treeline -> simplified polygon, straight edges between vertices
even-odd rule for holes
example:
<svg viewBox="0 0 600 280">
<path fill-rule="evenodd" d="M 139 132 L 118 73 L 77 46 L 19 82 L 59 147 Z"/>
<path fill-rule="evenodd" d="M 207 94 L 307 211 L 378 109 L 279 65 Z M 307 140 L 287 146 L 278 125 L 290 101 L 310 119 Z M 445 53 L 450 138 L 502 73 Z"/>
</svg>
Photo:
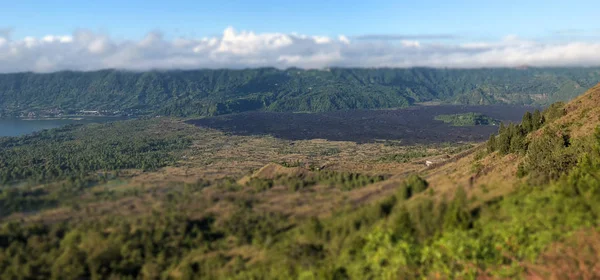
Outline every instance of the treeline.
<svg viewBox="0 0 600 280">
<path fill-rule="evenodd" d="M 348 191 L 388 179 L 385 175 L 370 175 L 350 172 L 330 171 L 314 171 L 309 174 L 300 174 L 293 176 L 279 176 L 274 179 L 259 178 L 257 177 L 251 178 L 245 185 L 257 191 L 264 191 L 276 186 L 284 186 L 293 191 L 298 191 L 319 184 L 325 185 L 331 187 L 335 187 L 345 191 Z"/>
<path fill-rule="evenodd" d="M 487 150 L 490 152 L 498 151 L 502 154 L 513 153 L 522 153 L 526 152 L 529 144 L 526 139 L 526 135 L 543 127 L 546 122 L 551 122 L 565 115 L 563 102 L 558 102 L 550 105 L 543 113 L 536 109 L 533 113 L 529 112 L 525 113 L 520 124 L 511 123 L 507 126 L 501 123 L 497 135 L 491 135 L 487 143 Z"/>
<path fill-rule="evenodd" d="M 174 163 L 176 159 L 172 152 L 181 150 L 191 145 L 191 138 L 183 131 L 160 134 L 160 120 L 149 119 L 83 126 L 79 125 L 68 126 L 60 129 L 47 130 L 21 137 L 0 138 L 0 185 L 23 181 L 27 181 L 35 183 L 60 179 L 86 178 L 90 172 L 114 171 L 131 168 L 135 169 L 152 170 Z"/>
<path fill-rule="evenodd" d="M 591 139 L 580 139 L 573 145 L 568 129 L 557 127 L 545 127 L 545 123 L 549 123 L 565 115 L 564 103 L 558 102 L 553 104 L 542 112 L 536 110 L 532 113 L 528 112 L 524 115 L 521 124 L 512 123 L 507 126 L 501 125 L 497 135 L 491 135 L 487 143 L 487 152 L 497 151 L 501 154 L 517 153 L 525 157 L 519 165 L 517 174 L 520 178 L 530 174 L 529 179 L 536 183 L 545 183 L 550 180 L 557 179 L 571 168 L 577 164 L 579 154 L 588 152 Z M 534 137 L 528 137 L 529 133 L 542 129 L 539 134 Z"/>
<path fill-rule="evenodd" d="M 88 72 L 61 72 L 46 74 L 24 73 L 0 75 L 0 115 L 4 117 L 17 116 L 22 113 L 58 109 L 68 113 L 75 113 L 80 110 L 105 110 L 111 112 L 133 112 L 137 114 L 155 114 L 177 116 L 209 116 L 255 110 L 320 112 L 347 109 L 364 109 L 402 107 L 424 101 L 438 101 L 461 104 L 485 104 L 504 103 L 546 105 L 553 102 L 573 98 L 600 81 L 600 73 L 598 68 L 532 68 L 523 70 L 513 69 L 432 69 L 428 68 L 386 69 L 333 68 L 326 70 L 313 70 L 260 68 L 240 70 L 207 70 L 134 72 L 111 70 Z"/>
</svg>

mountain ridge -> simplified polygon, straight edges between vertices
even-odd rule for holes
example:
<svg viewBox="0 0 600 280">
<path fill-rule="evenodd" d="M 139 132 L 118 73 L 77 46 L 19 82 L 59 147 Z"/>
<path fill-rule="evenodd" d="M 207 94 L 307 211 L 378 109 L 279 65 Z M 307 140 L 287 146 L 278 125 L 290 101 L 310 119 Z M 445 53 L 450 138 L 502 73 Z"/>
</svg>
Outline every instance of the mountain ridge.
<svg viewBox="0 0 600 280">
<path fill-rule="evenodd" d="M 104 70 L 89 72 L 66 71 L 40 74 L 28 72 L 22 73 L 0 74 L 0 116 L 5 117 L 15 117 L 32 112 L 38 116 L 53 114 L 76 114 L 83 110 L 101 111 L 106 114 L 163 115 L 186 117 L 191 116 L 211 116 L 257 110 L 287 112 L 321 112 L 356 109 L 376 109 L 405 107 L 420 102 L 437 101 L 447 104 L 487 105 L 492 104 L 548 105 L 553 102 L 569 100 L 600 81 L 600 68 L 534 68 L 522 69 L 500 68 L 457 69 L 417 68 L 331 68 L 327 70 L 305 70 L 294 68 L 283 70 L 272 68 L 258 68 L 238 70 L 223 69 L 215 70 L 179 70 L 138 72 L 119 70 Z"/>
</svg>

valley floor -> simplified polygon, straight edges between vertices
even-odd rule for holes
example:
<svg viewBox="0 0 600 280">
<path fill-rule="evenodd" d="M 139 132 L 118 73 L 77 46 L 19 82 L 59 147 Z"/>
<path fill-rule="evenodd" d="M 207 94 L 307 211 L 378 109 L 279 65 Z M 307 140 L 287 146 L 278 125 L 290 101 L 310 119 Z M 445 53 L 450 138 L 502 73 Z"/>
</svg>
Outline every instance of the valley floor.
<svg viewBox="0 0 600 280">
<path fill-rule="evenodd" d="M 4 220 L 23 219 L 34 221 L 53 221 L 78 219 L 115 214 L 125 215 L 148 211 L 154 200 L 160 204 L 160 199 L 151 199 L 140 194 L 151 192 L 162 193 L 200 182 L 215 186 L 203 188 L 202 193 L 208 197 L 215 197 L 216 202 L 204 204 L 198 215 L 205 212 L 217 212 L 224 215 L 237 200 L 252 199 L 255 206 L 269 212 L 273 211 L 293 217 L 327 216 L 346 205 L 358 206 L 381 198 L 395 191 L 396 187 L 409 174 L 418 173 L 427 169 L 425 162 L 430 161 L 440 164 L 451 161 L 453 155 L 471 150 L 474 143 L 412 145 L 406 146 L 397 141 L 384 141 L 360 144 L 345 141 L 309 140 L 288 140 L 265 136 L 242 136 L 228 135 L 213 129 L 193 127 L 176 119 L 152 119 L 146 133 L 151 135 L 157 133 L 168 135 L 182 131 L 190 141 L 189 147 L 176 152 L 176 158 L 172 164 L 152 171 L 145 171 L 137 169 L 122 169 L 114 176 L 95 183 L 84 191 L 75 208 L 71 205 L 60 206 L 46 211 L 18 211 L 7 216 Z M 258 190 L 246 186 L 248 181 L 253 178 L 271 180 L 281 177 L 297 177 L 302 179 L 310 173 L 327 173 L 343 176 L 360 175 L 367 177 L 383 176 L 385 180 L 376 183 L 348 189 L 340 185 L 316 182 L 313 186 L 292 191 L 286 186 L 275 184 L 268 189 Z M 44 188 L 52 188 L 56 182 L 40 185 Z M 88 200 L 84 212 L 79 208 Z M 222 185 L 235 184 L 224 189 Z M 228 200 L 218 199 L 229 196 Z M 236 187 L 240 190 L 230 190 Z"/>
</svg>

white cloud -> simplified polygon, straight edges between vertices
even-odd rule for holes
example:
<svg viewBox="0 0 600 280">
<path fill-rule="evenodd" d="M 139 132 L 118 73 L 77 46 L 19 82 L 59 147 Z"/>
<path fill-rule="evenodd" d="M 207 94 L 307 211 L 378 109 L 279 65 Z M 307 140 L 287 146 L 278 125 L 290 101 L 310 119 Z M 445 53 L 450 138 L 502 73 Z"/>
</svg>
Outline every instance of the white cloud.
<svg viewBox="0 0 600 280">
<path fill-rule="evenodd" d="M 331 39 L 329 37 L 323 36 L 312 36 L 313 40 L 318 44 L 324 44 L 331 43 Z"/>
<path fill-rule="evenodd" d="M 94 40 L 90 43 L 89 44 L 87 48 L 90 53 L 95 54 L 101 54 L 108 50 L 108 43 L 105 39 L 101 38 Z"/>
<path fill-rule="evenodd" d="M 41 41 L 48 43 L 60 42 L 61 43 L 69 43 L 73 41 L 73 38 L 70 36 L 59 36 L 47 35 L 42 38 Z"/>
<path fill-rule="evenodd" d="M 22 43 L 24 43 L 24 44 L 27 48 L 31 48 L 38 44 L 38 40 L 36 38 L 29 36 L 24 38 Z"/>
<path fill-rule="evenodd" d="M 420 47 L 420 43 L 419 41 L 411 40 L 402 40 L 401 42 L 402 46 L 407 47 L 413 47 L 417 48 Z"/>
<path fill-rule="evenodd" d="M 293 67 L 310 68 L 321 68 L 333 66 L 352 67 L 407 67 L 418 66 L 441 67 L 510 67 L 526 64 L 536 66 L 600 66 L 600 42 L 590 42 L 550 43 L 527 40 L 511 35 L 496 41 L 480 41 L 455 43 L 449 42 L 431 42 L 431 36 L 401 37 L 397 40 L 351 40 L 345 36 L 330 37 L 299 34 L 267 33 L 257 33 L 250 31 L 239 31 L 229 27 L 219 36 L 200 38 L 181 38 L 169 39 L 159 32 L 152 32 L 139 40 L 116 40 L 107 35 L 79 29 L 70 35 L 48 35 L 40 38 L 28 37 L 21 39 L 12 38 L 9 32 L 0 33 L 0 72 L 13 72 L 28 71 L 45 72 L 63 70 L 93 70 L 111 68 L 135 70 L 162 69 L 227 68 L 261 67 L 270 66 L 281 68 Z"/>
<path fill-rule="evenodd" d="M 342 43 L 346 44 L 350 44 L 350 40 L 345 36 L 343 35 L 339 35 L 338 37 L 338 41 L 340 41 Z"/>
<path fill-rule="evenodd" d="M 276 50 L 290 45 L 293 43 L 291 37 L 284 34 L 276 33 L 256 34 L 252 32 L 243 31 L 238 33 L 231 26 L 224 31 L 223 35 L 220 39 L 220 43 L 217 49 L 217 52 L 228 54 L 229 53 L 237 55 L 251 55 L 266 50 Z"/>
</svg>

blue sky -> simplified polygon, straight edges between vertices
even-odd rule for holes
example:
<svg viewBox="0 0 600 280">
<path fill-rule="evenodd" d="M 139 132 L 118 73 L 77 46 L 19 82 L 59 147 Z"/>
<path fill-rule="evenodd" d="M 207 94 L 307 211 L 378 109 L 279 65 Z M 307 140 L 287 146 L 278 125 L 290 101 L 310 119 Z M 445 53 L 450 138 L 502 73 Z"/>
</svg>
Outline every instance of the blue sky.
<svg viewBox="0 0 600 280">
<path fill-rule="evenodd" d="M 270 0 L 252 1 L 226 0 L 204 1 L 102 0 L 0 0 L 0 73 L 25 71 L 48 72 L 63 70 L 93 70 L 111 68 L 135 70 L 166 69 L 278 67 L 324 68 L 329 67 L 452 67 L 456 68 L 534 66 L 600 66 L 600 23 L 596 22 L 600 0 L 465 0 L 447 1 L 417 0 L 410 1 L 358 0 L 335 1 L 327 0 Z"/>
<path fill-rule="evenodd" d="M 275 32 L 333 36 L 341 34 L 352 36 L 371 34 L 429 35 L 446 34 L 479 39 L 498 38 L 510 34 L 531 38 L 560 37 L 553 33 L 569 31 L 569 35 L 583 37 L 598 33 L 600 24 L 592 25 L 600 6 L 600 1 L 516 0 L 440 1 L 417 0 L 409 1 L 357 1 L 353 0 L 341 1 L 316 0 L 294 1 L 289 0 L 233 1 L 229 0 L 205 1 L 106 0 L 100 1 L 34 0 L 2 1 L 0 12 L 0 26 L 12 28 L 14 37 L 34 36 L 38 37 L 50 34 L 70 34 L 77 29 L 88 29 L 109 34 L 117 38 L 134 39 L 143 37 L 147 32 L 159 30 L 169 37 L 199 37 L 219 34 L 228 26 L 258 32 Z"/>
</svg>

